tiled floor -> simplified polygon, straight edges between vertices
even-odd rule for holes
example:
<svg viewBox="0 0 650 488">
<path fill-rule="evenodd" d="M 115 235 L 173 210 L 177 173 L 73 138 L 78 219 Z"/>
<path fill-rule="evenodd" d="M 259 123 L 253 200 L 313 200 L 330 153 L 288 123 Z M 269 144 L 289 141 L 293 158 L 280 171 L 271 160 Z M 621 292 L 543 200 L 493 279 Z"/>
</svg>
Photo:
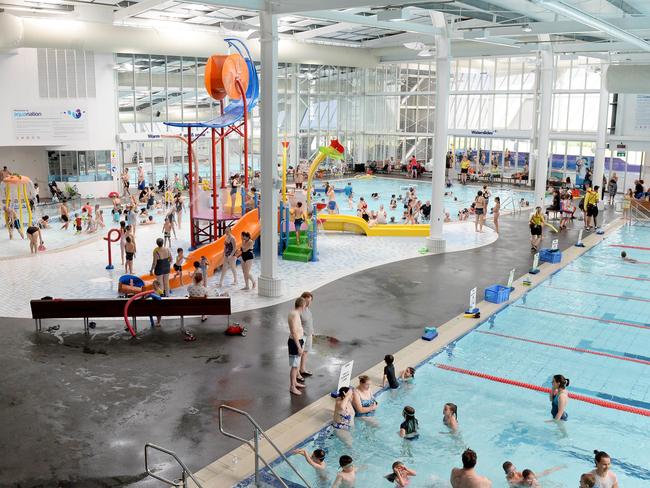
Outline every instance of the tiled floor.
<svg viewBox="0 0 650 488">
<path fill-rule="evenodd" d="M 98 235 L 84 242 L 74 242 L 79 236 L 53 229 L 44 231 L 46 245 L 71 243 L 73 247 L 56 250 L 52 245 L 47 252 L 32 256 L 28 254 L 28 243 L 14 240 L 10 245 L 19 251 L 18 243 L 23 249 L 24 257 L 5 258 L 2 263 L 4 280 L 0 284 L 0 292 L 5 297 L 0 302 L 0 316 L 13 317 L 30 317 L 29 300 L 46 296 L 61 297 L 111 297 L 117 295 L 117 278 L 124 273 L 120 265 L 119 246 L 113 245 L 116 268 L 110 271 L 104 269 L 107 263 L 107 243 Z M 273 299 L 258 296 L 255 291 L 244 292 L 230 285 L 233 275 L 227 277 L 225 290 L 231 294 L 233 311 L 242 311 L 280 303 L 306 289 L 312 289 L 333 281 L 343 276 L 379 265 L 420 256 L 425 243 L 424 238 L 388 237 L 367 237 L 359 235 L 332 232 L 319 234 L 319 261 L 311 264 L 279 260 L 279 275 L 284 281 L 283 297 Z M 472 223 L 446 224 L 444 230 L 448 252 L 460 251 L 490 244 L 497 239 L 496 233 L 487 228 L 484 233 L 476 234 Z M 149 257 L 161 230 L 160 225 L 138 226 L 137 234 L 138 252 L 134 265 L 135 274 L 146 274 L 150 265 Z M 0 249 L 7 249 L 8 237 L 5 233 L 0 239 Z M 187 240 L 173 241 L 173 248 L 189 246 Z M 259 276 L 259 260 L 255 259 L 253 271 L 254 276 Z M 218 279 L 213 278 L 209 283 L 215 292 Z"/>
</svg>

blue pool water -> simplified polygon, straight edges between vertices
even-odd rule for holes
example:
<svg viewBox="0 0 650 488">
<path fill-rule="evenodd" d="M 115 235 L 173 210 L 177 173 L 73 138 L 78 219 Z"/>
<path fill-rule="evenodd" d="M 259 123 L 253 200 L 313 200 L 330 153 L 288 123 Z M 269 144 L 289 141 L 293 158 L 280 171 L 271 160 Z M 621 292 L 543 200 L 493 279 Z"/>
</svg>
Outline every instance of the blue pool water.
<svg viewBox="0 0 650 488">
<path fill-rule="evenodd" d="M 381 392 L 377 397 L 380 406 L 375 417 L 378 427 L 358 420 L 353 433 L 353 448 L 349 449 L 326 429 L 306 441 L 303 446 L 310 451 L 318 447 L 326 448 L 329 482 L 321 482 L 300 456 L 290 457 L 313 486 L 331 486 L 340 454 L 351 454 L 358 469 L 357 488 L 390 486 L 383 476 L 389 473 L 394 460 L 400 460 L 419 473 L 411 481 L 410 487 L 447 487 L 451 468 L 460 465 L 460 453 L 468 446 L 478 453 L 477 470 L 491 479 L 496 487 L 507 487 L 500 464 L 509 459 L 521 470 L 528 468 L 538 473 L 551 467 L 566 466 L 540 480 L 542 487 L 576 487 L 581 473 L 592 470 L 593 449 L 604 450 L 612 456 L 613 468 L 622 488 L 650 487 L 650 417 L 601 407 L 573 399 L 568 404 L 569 422 L 558 424 L 550 421 L 550 403 L 546 394 L 441 369 L 436 364 L 450 365 L 536 385 L 550 386 L 550 376 L 560 373 L 572 379 L 568 391 L 650 410 L 650 250 L 627 249 L 628 254 L 643 262 L 639 264 L 624 263 L 619 256 L 621 249 L 613 245 L 650 246 L 650 228 L 631 227 L 622 229 L 515 302 L 418 367 L 414 384 L 402 386 L 399 390 Z M 412 442 L 403 440 L 397 435 L 404 405 L 414 406 L 420 425 L 420 439 Z M 460 432 L 456 435 L 449 435 L 441 422 L 443 405 L 447 402 L 457 403 Z M 525 340 L 580 348 L 619 356 L 614 358 L 562 349 Z M 297 477 L 282 463 L 276 467 L 284 478 L 297 483 Z M 620 357 L 643 361 L 633 363 Z M 410 365 L 398 364 L 398 370 Z"/>
<path fill-rule="evenodd" d="M 339 209 L 341 214 L 356 215 L 356 208 L 359 197 L 363 197 L 368 203 L 370 210 L 378 210 L 382 203 L 388 214 L 388 219 L 395 217 L 396 222 L 400 223 L 404 211 L 403 202 L 398 201 L 397 209 L 391 210 L 389 206 L 391 195 L 405 195 L 409 187 L 414 187 L 418 197 L 423 203 L 431 199 L 431 183 L 423 181 L 378 177 L 366 179 L 358 178 L 330 181 L 336 189 L 344 189 L 348 182 L 352 183 L 354 195 L 354 206 L 350 209 L 347 197 L 342 193 L 336 193 Z M 458 211 L 464 208 L 469 208 L 478 191 L 482 189 L 482 185 L 462 185 L 456 183 L 451 187 L 445 190 L 454 194 L 445 197 L 445 208 L 452 220 L 457 220 Z M 493 186 L 488 184 L 488 188 L 492 194 L 489 204 L 490 209 L 493 205 L 494 197 L 500 196 L 503 210 L 512 210 L 512 205 L 508 206 L 506 200 L 513 200 L 517 205 L 522 198 L 528 201 L 533 201 L 534 192 L 500 187 L 498 183 Z M 379 199 L 375 200 L 370 197 L 373 192 L 379 193 Z M 320 189 L 324 186 L 324 182 L 318 181 L 315 186 Z M 322 192 L 316 201 L 326 197 Z"/>
</svg>

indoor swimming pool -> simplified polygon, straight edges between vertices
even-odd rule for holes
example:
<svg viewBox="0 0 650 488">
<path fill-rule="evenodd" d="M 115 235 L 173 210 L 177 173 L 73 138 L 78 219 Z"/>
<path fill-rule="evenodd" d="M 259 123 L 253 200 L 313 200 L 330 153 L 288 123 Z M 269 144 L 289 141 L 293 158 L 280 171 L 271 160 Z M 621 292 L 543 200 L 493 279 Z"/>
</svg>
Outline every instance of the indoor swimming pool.
<svg viewBox="0 0 650 488">
<path fill-rule="evenodd" d="M 410 187 L 414 188 L 418 197 L 423 203 L 431 199 L 431 183 L 427 181 L 378 177 L 371 178 L 356 178 L 330 181 L 338 191 L 344 189 L 348 183 L 352 184 L 354 200 L 353 209 L 349 206 L 347 196 L 339 191 L 335 194 L 340 213 L 350 215 L 356 215 L 356 210 L 359 197 L 364 197 L 368 204 L 370 210 L 377 211 L 382 203 L 388 215 L 388 222 L 393 216 L 396 222 L 400 224 L 404 211 L 404 201 L 399 201 L 396 209 L 392 210 L 389 205 L 392 195 L 404 197 Z M 477 194 L 482 188 L 482 184 L 462 185 L 455 181 L 452 186 L 444 190 L 449 194 L 444 197 L 445 203 L 445 211 L 449 212 L 451 220 L 458 220 L 458 212 L 464 208 L 469 208 Z M 518 190 L 495 183 L 495 185 L 489 184 L 488 188 L 492 195 L 489 202 L 489 209 L 494 206 L 494 197 L 500 197 L 503 211 L 518 209 L 520 200 L 532 202 L 534 195 L 533 191 Z M 324 181 L 316 181 L 316 188 L 324 187 Z M 317 201 L 327 199 L 321 191 Z M 379 199 L 371 198 L 372 193 L 379 193 Z"/>
<path fill-rule="evenodd" d="M 460 466 L 461 453 L 468 446 L 478 453 L 477 471 L 491 479 L 495 487 L 507 487 L 501 464 L 509 459 L 519 470 L 530 469 L 537 473 L 553 468 L 559 469 L 539 479 L 541 487 L 577 487 L 580 474 L 593 470 L 593 449 L 608 451 L 621 488 L 640 488 L 650 486 L 650 435 L 650 284 L 650 228 L 634 226 L 620 229 L 585 254 L 419 366 L 413 383 L 377 395 L 379 407 L 370 422 L 356 418 L 352 449 L 344 444 L 326 427 L 301 445 L 310 452 L 316 448 L 325 448 L 328 480 L 319 479 L 300 455 L 289 457 L 312 486 L 331 486 L 337 470 L 339 455 L 350 454 L 358 470 L 356 487 L 390 486 L 383 477 L 391 472 L 391 464 L 398 459 L 418 473 L 409 484 L 413 487 L 447 487 L 451 467 Z M 553 374 L 562 374 L 570 379 L 569 393 L 583 396 L 568 401 L 568 422 L 552 422 L 548 394 L 521 386 L 549 386 Z M 414 406 L 419 424 L 420 439 L 411 442 L 398 437 L 402 408 L 407 405 Z M 459 432 L 452 435 L 442 423 L 442 409 L 447 401 L 458 405 Z M 283 462 L 276 467 L 281 476 L 294 483 L 300 481 Z M 622 249 L 639 262 L 627 263 L 619 256 Z M 398 363 L 397 370 L 416 365 Z M 509 381 L 523 383 L 517 387 Z"/>
</svg>

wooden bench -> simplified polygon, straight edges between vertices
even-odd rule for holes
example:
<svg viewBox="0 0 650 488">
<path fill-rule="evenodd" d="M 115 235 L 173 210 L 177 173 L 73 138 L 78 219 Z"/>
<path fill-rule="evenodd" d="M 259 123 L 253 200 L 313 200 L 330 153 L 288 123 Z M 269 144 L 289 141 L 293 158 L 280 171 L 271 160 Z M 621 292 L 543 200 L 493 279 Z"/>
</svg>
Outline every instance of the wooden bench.
<svg viewBox="0 0 650 488">
<path fill-rule="evenodd" d="M 128 299 L 122 298 L 109 298 L 107 299 L 69 299 L 31 300 L 30 305 L 37 332 L 42 330 L 42 319 L 82 318 L 84 322 L 84 333 L 89 334 L 89 318 L 109 318 L 124 317 L 124 308 Z M 225 315 L 229 317 L 231 313 L 231 297 L 190 298 L 182 298 L 165 298 L 161 300 L 143 299 L 136 300 L 131 303 L 128 310 L 129 316 L 133 318 L 133 326 L 137 333 L 137 317 L 168 316 L 180 316 L 182 328 L 184 324 L 184 317 L 196 315 Z"/>
</svg>

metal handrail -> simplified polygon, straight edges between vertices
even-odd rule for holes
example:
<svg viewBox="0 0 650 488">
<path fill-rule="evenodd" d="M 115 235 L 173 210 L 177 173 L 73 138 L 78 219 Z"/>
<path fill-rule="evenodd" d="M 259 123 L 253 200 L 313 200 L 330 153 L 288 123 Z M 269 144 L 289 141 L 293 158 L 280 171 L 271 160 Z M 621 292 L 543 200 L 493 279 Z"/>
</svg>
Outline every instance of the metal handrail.
<svg viewBox="0 0 650 488">
<path fill-rule="evenodd" d="M 650 209 L 648 209 L 635 200 L 630 201 L 630 212 L 631 220 L 638 222 L 644 221 L 645 222 L 650 221 Z"/>
<path fill-rule="evenodd" d="M 261 435 L 266 440 L 302 481 L 306 488 L 311 488 L 311 486 L 284 454 L 266 434 L 256 421 L 246 412 L 227 405 L 219 405 L 219 429 L 222 434 L 226 436 L 240 441 L 244 443 L 253 450 L 255 457 L 255 483 L 259 487 L 259 461 L 261 460 L 264 464 L 281 484 L 284 488 L 288 488 L 287 484 L 283 480 L 259 453 L 259 436 Z M 225 431 L 223 425 L 223 410 L 227 410 L 243 416 L 254 426 L 254 438 L 252 443 L 248 440 L 231 433 Z"/>
<path fill-rule="evenodd" d="M 195 478 L 193 474 L 189 469 L 174 452 L 157 445 L 149 443 L 146 443 L 144 448 L 145 462 L 145 466 L 146 474 L 171 486 L 177 487 L 181 486 L 175 482 L 157 475 L 149 470 L 148 461 L 148 448 L 154 449 L 173 457 L 183 470 L 182 475 L 183 488 L 185 488 L 187 479 L 186 474 L 194 481 L 198 488 L 203 488 L 199 481 Z"/>
</svg>

